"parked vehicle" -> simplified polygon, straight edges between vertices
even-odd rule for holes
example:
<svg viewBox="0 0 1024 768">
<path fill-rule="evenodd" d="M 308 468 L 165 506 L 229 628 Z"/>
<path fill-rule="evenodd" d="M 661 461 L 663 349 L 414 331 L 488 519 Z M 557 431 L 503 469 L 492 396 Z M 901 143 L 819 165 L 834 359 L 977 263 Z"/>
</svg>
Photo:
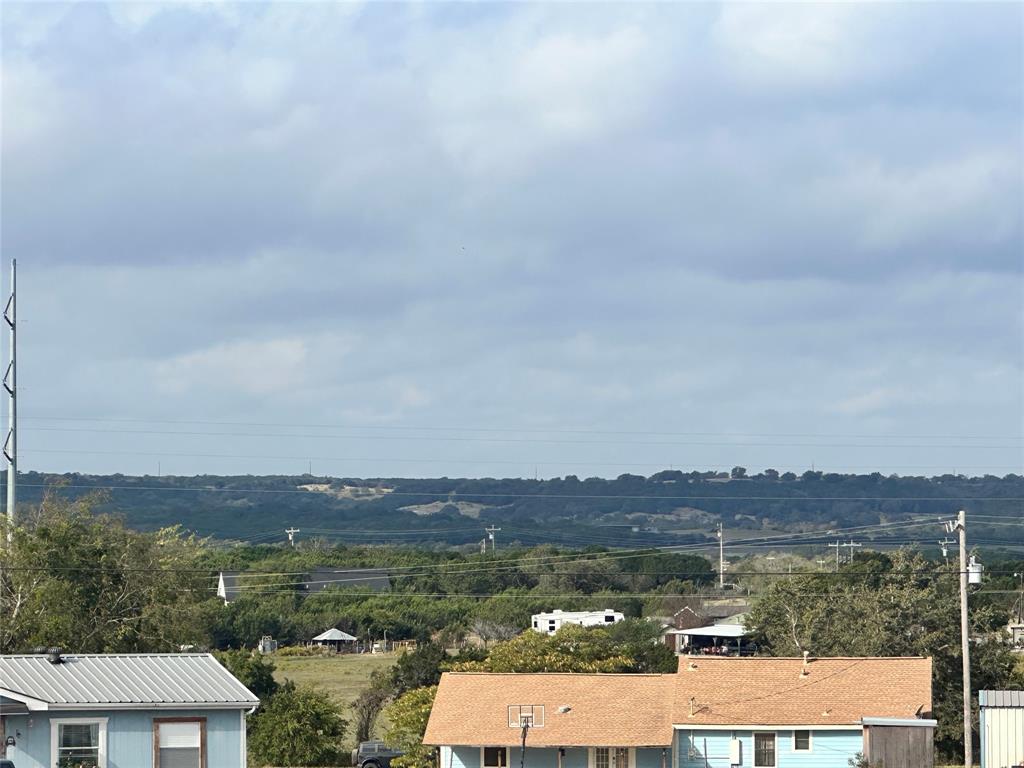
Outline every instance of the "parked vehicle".
<svg viewBox="0 0 1024 768">
<path fill-rule="evenodd" d="M 4 759 L 0 759 L 0 768 L 15 768 L 15 765 L 12 761 Z"/>
<path fill-rule="evenodd" d="M 352 754 L 352 765 L 358 768 L 390 768 L 391 759 L 403 755 L 401 751 L 389 747 L 382 741 L 361 742 L 356 750 Z M 1 764 L 0 768 L 4 768 Z"/>
</svg>

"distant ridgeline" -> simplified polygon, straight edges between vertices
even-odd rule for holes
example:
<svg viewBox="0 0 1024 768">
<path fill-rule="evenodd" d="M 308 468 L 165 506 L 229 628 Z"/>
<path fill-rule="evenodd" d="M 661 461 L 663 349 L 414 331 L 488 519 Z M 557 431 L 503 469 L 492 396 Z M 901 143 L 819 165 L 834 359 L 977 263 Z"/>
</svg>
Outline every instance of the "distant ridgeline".
<svg viewBox="0 0 1024 768">
<path fill-rule="evenodd" d="M 20 476 L 19 502 L 37 503 L 48 486 L 71 498 L 98 491 L 107 495 L 101 509 L 122 516 L 129 525 L 143 530 L 178 524 L 205 536 L 270 544 L 284 540 L 284 527 L 301 528 L 301 539 L 320 537 L 334 541 L 456 545 L 478 543 L 485 537 L 484 528 L 494 526 L 499 547 L 513 543 L 530 545 L 548 542 L 570 547 L 671 545 L 709 541 L 718 522 L 724 523 L 731 546 L 786 532 L 819 531 L 820 536 L 802 538 L 808 545 L 851 536 L 844 529 L 923 517 L 950 517 L 960 508 L 968 510 L 972 545 L 1024 547 L 1024 477 L 1017 475 L 907 477 L 806 472 L 801 475 L 771 471 L 749 476 L 739 467 L 731 473 L 664 471 L 648 477 L 626 474 L 614 479 L 568 477 L 549 480 L 501 479 L 326 478 L 307 476 L 146 476 L 46 475 L 29 471 Z M 904 526 L 853 533 L 856 539 L 894 545 L 917 542 L 935 546 L 942 533 L 937 528 Z"/>
</svg>

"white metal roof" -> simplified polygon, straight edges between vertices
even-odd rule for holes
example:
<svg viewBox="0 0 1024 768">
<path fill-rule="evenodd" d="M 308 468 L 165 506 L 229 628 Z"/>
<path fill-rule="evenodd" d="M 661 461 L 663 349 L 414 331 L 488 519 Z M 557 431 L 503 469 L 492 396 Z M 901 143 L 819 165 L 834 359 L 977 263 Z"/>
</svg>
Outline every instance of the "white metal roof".
<svg viewBox="0 0 1024 768">
<path fill-rule="evenodd" d="M 723 638 L 736 638 L 745 636 L 747 634 L 745 628 L 742 624 L 718 624 L 709 626 L 680 630 L 672 630 L 671 634 L 691 636 L 699 636 Z"/>
<path fill-rule="evenodd" d="M 582 611 L 565 611 L 557 609 L 550 612 L 544 612 L 532 615 L 531 618 L 539 621 L 554 620 L 574 620 L 592 618 L 600 618 L 609 615 L 623 617 L 622 613 L 611 609 Z"/>
<path fill-rule="evenodd" d="M 336 628 L 332 628 L 313 638 L 313 642 L 322 641 L 336 641 L 355 642 L 357 638 Z"/>
<path fill-rule="evenodd" d="M 983 690 L 979 692 L 979 704 L 983 707 L 1024 707 L 1024 690 Z"/>
<path fill-rule="evenodd" d="M 52 663 L 46 655 L 20 655 L 0 656 L 0 694 L 25 703 L 30 710 L 108 708 L 252 708 L 260 701 L 210 654 L 97 654 L 63 656 L 59 664 Z"/>
</svg>

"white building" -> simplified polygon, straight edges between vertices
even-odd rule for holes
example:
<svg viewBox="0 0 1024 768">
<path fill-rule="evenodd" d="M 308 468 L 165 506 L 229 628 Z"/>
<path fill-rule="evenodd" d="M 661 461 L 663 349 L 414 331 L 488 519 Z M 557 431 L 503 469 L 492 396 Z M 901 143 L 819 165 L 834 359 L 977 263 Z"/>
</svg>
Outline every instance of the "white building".
<svg viewBox="0 0 1024 768">
<path fill-rule="evenodd" d="M 621 612 L 605 609 L 598 611 L 569 611 L 555 610 L 551 612 L 536 614 L 532 616 L 532 628 L 536 631 L 551 635 L 558 631 L 563 625 L 572 624 L 583 626 L 603 626 L 616 623 L 625 619 Z"/>
<path fill-rule="evenodd" d="M 1017 690 L 995 691 L 983 690 L 979 692 L 981 744 L 981 768 L 1010 768 L 1024 764 L 1024 691 Z"/>
</svg>

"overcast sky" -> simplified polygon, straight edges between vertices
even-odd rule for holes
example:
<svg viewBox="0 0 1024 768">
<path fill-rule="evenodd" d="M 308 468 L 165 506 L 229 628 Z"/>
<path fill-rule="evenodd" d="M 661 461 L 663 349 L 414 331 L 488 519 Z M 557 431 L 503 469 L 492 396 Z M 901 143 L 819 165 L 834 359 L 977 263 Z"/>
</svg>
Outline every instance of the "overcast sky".
<svg viewBox="0 0 1024 768">
<path fill-rule="evenodd" d="M 1021 471 L 1024 412 L 1024 160 L 1021 4 L 653 4 L 49 4 L 4 3 L 2 8 L 2 258 L 18 258 L 22 469 L 157 473 L 313 473 L 349 476 L 581 476 L 739 465 L 935 474 Z"/>
</svg>

